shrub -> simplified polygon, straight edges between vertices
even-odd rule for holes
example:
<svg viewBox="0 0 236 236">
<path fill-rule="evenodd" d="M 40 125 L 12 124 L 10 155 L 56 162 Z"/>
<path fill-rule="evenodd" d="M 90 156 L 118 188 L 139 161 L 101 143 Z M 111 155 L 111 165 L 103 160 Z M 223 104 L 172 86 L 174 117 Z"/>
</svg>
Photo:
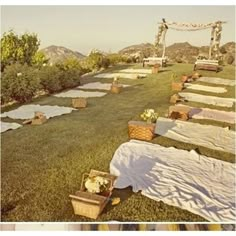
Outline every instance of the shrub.
<svg viewBox="0 0 236 236">
<path fill-rule="evenodd" d="M 1 89 L 1 103 L 6 103 L 12 100 L 18 101 L 19 102 L 23 102 L 30 101 L 36 93 L 40 88 L 40 81 L 38 75 L 38 70 L 35 69 L 25 64 L 26 65 L 16 64 L 12 64 L 14 65 L 7 66 L 2 74 Z"/>
<path fill-rule="evenodd" d="M 227 64 L 232 65 L 235 59 L 233 55 L 229 55 L 227 59 Z"/>
<path fill-rule="evenodd" d="M 60 84 L 62 88 L 62 89 L 71 88 L 72 88 L 79 85 L 80 83 L 80 76 L 81 72 L 79 70 L 75 69 L 68 69 L 70 70 L 66 70 L 61 72 L 59 80 L 60 80 Z"/>
<path fill-rule="evenodd" d="M 40 78 L 40 82 L 44 90 L 50 92 L 48 93 L 53 93 L 61 90 L 62 88 L 60 79 L 62 75 L 63 77 L 63 72 L 56 66 L 46 66 L 41 69 L 39 74 Z"/>
</svg>

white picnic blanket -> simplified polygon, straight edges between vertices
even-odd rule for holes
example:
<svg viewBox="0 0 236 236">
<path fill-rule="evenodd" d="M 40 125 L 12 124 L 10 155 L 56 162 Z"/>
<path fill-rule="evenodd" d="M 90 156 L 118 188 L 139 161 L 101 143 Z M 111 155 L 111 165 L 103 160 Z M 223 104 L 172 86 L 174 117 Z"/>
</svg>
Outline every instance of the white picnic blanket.
<svg viewBox="0 0 236 236">
<path fill-rule="evenodd" d="M 91 97 L 101 97 L 107 94 L 103 92 L 98 92 L 92 91 L 94 92 L 86 91 L 77 90 L 73 89 L 75 90 L 71 90 L 64 92 L 62 92 L 58 94 L 53 95 L 56 97 L 60 97 L 73 98 L 82 97 L 86 98 Z"/>
<path fill-rule="evenodd" d="M 17 124 L 19 123 L 14 123 L 4 122 L 0 121 L 1 130 L 1 134 L 2 133 L 8 130 L 17 129 L 21 127 L 23 125 Z"/>
<path fill-rule="evenodd" d="M 148 74 L 152 74 L 152 70 L 150 69 L 135 69 L 131 68 L 129 69 L 124 69 L 119 71 L 119 72 L 124 73 L 139 73 Z"/>
<path fill-rule="evenodd" d="M 189 117 L 195 119 L 206 119 L 218 121 L 225 122 L 229 123 L 234 124 L 236 120 L 236 113 L 234 112 L 230 112 L 218 110 L 206 108 L 200 108 L 192 107 L 180 104 L 175 105 L 178 106 L 182 106 L 190 108 Z"/>
<path fill-rule="evenodd" d="M 219 84 L 230 86 L 235 86 L 235 80 L 225 79 L 213 77 L 199 77 L 201 78 L 197 79 L 197 81 L 206 82 L 208 83 Z"/>
<path fill-rule="evenodd" d="M 177 120 L 172 120 L 167 118 L 159 117 L 156 122 L 155 133 L 174 140 L 181 142 L 194 144 L 194 145 L 206 147 L 212 149 L 231 153 L 235 153 L 235 132 L 221 127 L 209 125 L 204 125 L 196 123 L 189 122 Z"/>
<path fill-rule="evenodd" d="M 186 88 L 194 90 L 198 90 L 203 91 L 215 93 L 224 93 L 228 91 L 225 88 L 221 87 L 205 86 L 206 85 L 193 84 L 185 83 L 184 86 Z"/>
<path fill-rule="evenodd" d="M 116 77 L 121 78 L 132 79 L 145 78 L 146 76 L 146 74 L 134 73 L 135 74 L 127 73 L 103 73 L 93 76 L 96 78 L 114 78 Z"/>
<path fill-rule="evenodd" d="M 179 92 L 179 95 L 188 101 L 190 101 L 202 103 L 209 104 L 217 106 L 226 107 L 231 107 L 234 105 L 232 104 L 236 102 L 236 99 L 232 98 L 223 98 L 214 96 L 210 96 L 193 93 L 181 92 Z"/>
<path fill-rule="evenodd" d="M 111 85 L 113 84 L 109 83 L 105 83 L 97 82 L 92 82 L 94 83 L 89 83 L 82 85 L 81 85 L 76 88 L 81 89 L 89 89 L 104 90 L 109 90 L 111 89 Z M 128 87 L 131 85 L 120 84 L 124 87 Z"/>
<path fill-rule="evenodd" d="M 47 105 L 37 105 L 31 104 L 33 105 L 24 105 L 14 110 L 8 111 L 10 112 L 3 112 L 5 113 L 1 114 L 1 117 L 8 117 L 14 119 L 30 119 L 34 117 L 35 116 L 35 112 L 40 111 L 38 112 L 43 112 L 47 118 L 48 119 L 52 117 L 59 116 L 65 114 L 71 113 L 73 110 L 77 110 L 76 109 L 68 107 L 53 105 L 55 106 Z"/>
<path fill-rule="evenodd" d="M 210 221 L 235 221 L 236 214 L 235 211 L 235 165 L 231 163 L 226 162 L 197 154 L 194 150 L 190 151 L 183 150 L 179 150 L 173 147 L 168 148 L 155 144 L 139 141 L 130 140 L 132 141 L 123 144 L 117 149 L 110 164 L 110 172 L 118 177 L 115 183 L 115 188 L 125 188 L 131 185 L 134 192 L 141 190 L 141 194 L 157 201 L 162 201 L 167 204 L 184 209 L 199 215 Z"/>
</svg>

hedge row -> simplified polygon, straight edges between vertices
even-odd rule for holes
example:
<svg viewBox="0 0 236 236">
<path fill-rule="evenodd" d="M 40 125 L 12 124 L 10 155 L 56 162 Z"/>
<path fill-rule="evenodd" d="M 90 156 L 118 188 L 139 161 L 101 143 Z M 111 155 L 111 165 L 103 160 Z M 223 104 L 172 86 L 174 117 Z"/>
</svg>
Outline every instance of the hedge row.
<svg viewBox="0 0 236 236">
<path fill-rule="evenodd" d="M 40 69 L 36 68 L 26 65 L 16 64 L 12 64 L 14 65 L 7 66 L 2 74 L 1 83 L 1 104 L 3 104 L 12 101 L 17 101 L 21 103 L 32 100 L 32 98 L 36 95 L 38 91 L 42 90 L 42 89 L 50 94 L 60 91 L 64 89 L 71 88 L 76 86 L 80 84 L 80 79 L 81 71 L 73 68 L 66 70 L 61 69 L 56 66 L 46 66 Z"/>
</svg>

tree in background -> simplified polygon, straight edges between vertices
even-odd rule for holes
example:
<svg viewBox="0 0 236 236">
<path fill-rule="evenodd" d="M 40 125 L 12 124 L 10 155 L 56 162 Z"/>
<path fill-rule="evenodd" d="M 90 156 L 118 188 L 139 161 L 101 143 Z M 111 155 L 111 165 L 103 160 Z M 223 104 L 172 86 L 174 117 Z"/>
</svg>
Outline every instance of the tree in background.
<svg viewBox="0 0 236 236">
<path fill-rule="evenodd" d="M 34 59 L 35 55 L 38 50 L 40 43 L 39 39 L 38 39 L 36 34 L 32 34 L 26 33 L 20 36 L 19 36 L 12 31 L 7 32 L 9 33 L 4 33 L 2 38 L 1 39 L 1 71 L 3 71 L 6 66 L 9 65 L 16 63 L 31 65 L 33 64 Z"/>
<path fill-rule="evenodd" d="M 40 51 L 36 52 L 32 59 L 32 64 L 35 65 L 35 66 L 40 68 L 45 65 L 49 62 L 49 61 L 48 57 L 47 59 L 44 53 Z"/>
<path fill-rule="evenodd" d="M 98 50 L 92 50 L 85 60 L 86 60 L 86 64 L 87 68 L 91 70 L 92 71 L 96 71 L 102 68 L 108 68 L 110 64 L 110 60 L 104 54 Z"/>
</svg>

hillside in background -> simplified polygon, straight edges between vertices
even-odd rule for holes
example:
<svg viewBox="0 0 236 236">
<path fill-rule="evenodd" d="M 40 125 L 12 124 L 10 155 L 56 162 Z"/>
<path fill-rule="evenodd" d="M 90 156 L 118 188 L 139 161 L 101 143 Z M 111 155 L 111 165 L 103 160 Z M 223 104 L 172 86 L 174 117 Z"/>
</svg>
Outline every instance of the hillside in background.
<svg viewBox="0 0 236 236">
<path fill-rule="evenodd" d="M 166 55 L 169 59 L 170 62 L 179 63 L 194 63 L 199 55 L 208 57 L 209 46 L 203 46 L 199 47 L 191 45 L 187 42 L 181 43 L 175 43 L 167 47 L 166 48 Z M 85 57 L 83 54 L 60 46 L 54 46 L 54 45 L 43 49 L 40 51 L 44 52 L 48 59 L 50 57 L 50 62 L 54 63 L 60 61 L 62 61 L 68 58 L 75 57 L 73 58 L 81 59 Z M 141 43 L 141 44 L 129 46 L 124 48 L 117 53 L 141 60 L 146 57 L 153 56 L 155 51 L 154 45 L 150 43 Z M 221 46 L 220 50 L 225 64 L 235 64 L 235 48 L 236 42 L 229 42 Z M 161 56 L 161 54 L 158 55 Z"/>
<path fill-rule="evenodd" d="M 194 46 L 186 42 L 183 43 L 175 43 L 167 47 L 166 48 L 166 55 L 169 59 L 171 62 L 184 63 L 194 63 L 197 57 L 200 55 L 204 56 L 208 56 L 209 46 L 202 46 L 200 47 Z M 141 43 L 143 44 L 133 45 L 125 48 L 119 51 L 120 54 L 138 57 L 138 55 L 141 59 L 145 57 L 153 56 L 154 52 L 154 47 L 152 44 L 148 43 Z M 229 42 L 223 45 L 222 45 L 220 50 L 222 54 L 225 63 L 230 64 L 235 64 L 235 42 Z M 161 53 L 160 55 L 157 56 L 161 56 Z"/>
<path fill-rule="evenodd" d="M 61 46 L 57 46 L 53 45 L 46 48 L 39 50 L 41 51 L 45 54 L 47 58 L 49 58 L 51 63 L 53 63 L 63 61 L 69 58 L 74 58 L 81 59 L 85 57 L 82 53 L 75 51 L 69 49 Z"/>
</svg>

